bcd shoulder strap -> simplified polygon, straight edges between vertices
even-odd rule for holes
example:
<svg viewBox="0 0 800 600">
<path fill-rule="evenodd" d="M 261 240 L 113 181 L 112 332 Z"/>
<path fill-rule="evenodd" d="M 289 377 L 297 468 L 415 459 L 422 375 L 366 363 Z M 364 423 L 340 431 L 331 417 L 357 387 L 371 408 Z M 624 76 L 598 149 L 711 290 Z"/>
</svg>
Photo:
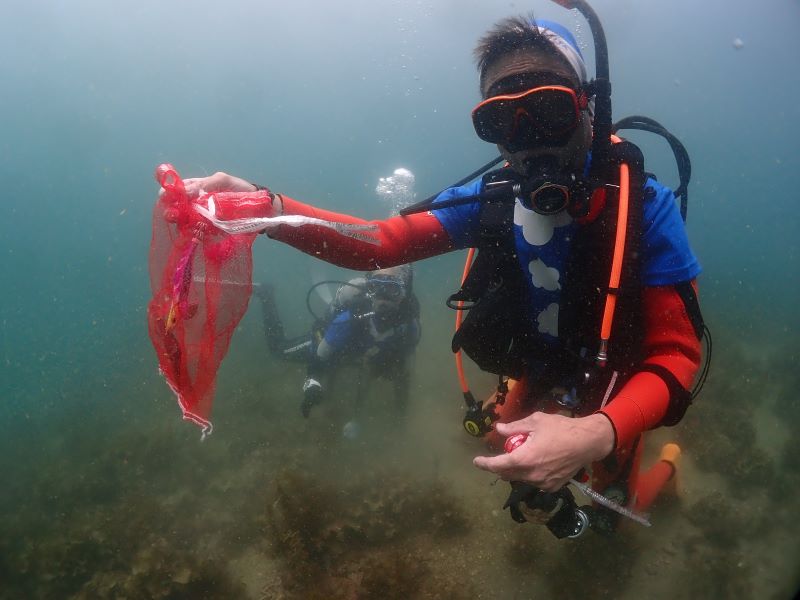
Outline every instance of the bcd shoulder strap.
<svg viewBox="0 0 800 600">
<path fill-rule="evenodd" d="M 627 230 L 620 281 L 618 290 L 611 290 L 618 296 L 608 351 L 607 377 L 596 377 L 592 386 L 605 389 L 611 374 L 616 371 L 623 376 L 618 379 L 620 385 L 641 359 L 643 343 L 643 319 L 641 273 L 641 243 L 645 176 L 643 154 L 634 144 L 624 141 L 612 146 L 611 162 L 606 177 L 605 193 L 606 199 L 605 206 L 595 221 L 580 225 L 580 232 L 575 236 L 566 268 L 559 313 L 559 337 L 571 356 L 582 355 L 592 360 L 597 351 L 614 250 L 619 206 L 619 165 L 624 162 L 628 165 L 630 179 Z M 597 393 L 589 390 L 583 397 L 598 397 Z"/>
<path fill-rule="evenodd" d="M 519 378 L 525 371 L 533 336 L 527 319 L 528 291 L 518 262 L 513 231 L 514 199 L 484 202 L 480 212 L 480 238 L 477 256 L 460 290 L 448 298 L 448 306 L 455 307 L 456 303 L 463 302 L 467 315 L 452 341 L 452 351 L 462 350 L 484 371 Z"/>
<path fill-rule="evenodd" d="M 641 358 L 643 335 L 640 250 L 645 176 L 643 154 L 634 144 L 625 141 L 613 145 L 607 177 L 605 207 L 594 221 L 580 225 L 580 234 L 575 236 L 567 263 L 559 310 L 559 334 L 564 352 L 555 357 L 540 344 L 529 314 L 529 292 L 516 252 L 513 229 L 513 201 L 486 201 L 481 210 L 479 253 L 461 289 L 447 300 L 450 307 L 461 300 L 469 311 L 461 327 L 453 337 L 452 347 L 454 352 L 462 349 L 484 371 L 518 377 L 525 373 L 532 359 L 571 374 L 578 366 L 575 362 L 579 356 L 595 356 L 614 249 L 618 211 L 619 165 L 624 162 L 630 167 L 630 202 L 622 270 L 609 352 L 609 371 L 629 372 Z"/>
</svg>

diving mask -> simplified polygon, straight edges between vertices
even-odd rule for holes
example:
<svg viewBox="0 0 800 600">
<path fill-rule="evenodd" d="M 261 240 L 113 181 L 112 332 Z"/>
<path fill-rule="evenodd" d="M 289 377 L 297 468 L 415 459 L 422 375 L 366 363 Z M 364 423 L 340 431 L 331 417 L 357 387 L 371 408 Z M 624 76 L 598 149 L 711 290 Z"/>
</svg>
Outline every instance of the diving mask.
<svg viewBox="0 0 800 600">
<path fill-rule="evenodd" d="M 584 90 L 576 91 L 568 87 L 559 85 L 549 85 L 532 88 L 520 93 L 494 96 L 481 101 L 472 111 L 473 125 L 478 136 L 485 141 L 498 144 L 513 152 L 540 145 L 555 145 L 563 142 L 579 125 L 581 110 L 588 110 L 588 96 Z"/>
<path fill-rule="evenodd" d="M 371 277 L 367 278 L 366 283 L 367 294 L 371 297 L 378 299 L 398 301 L 405 297 L 406 291 L 406 287 L 403 281 L 397 278 L 386 276 L 380 276 L 376 277 Z"/>
</svg>

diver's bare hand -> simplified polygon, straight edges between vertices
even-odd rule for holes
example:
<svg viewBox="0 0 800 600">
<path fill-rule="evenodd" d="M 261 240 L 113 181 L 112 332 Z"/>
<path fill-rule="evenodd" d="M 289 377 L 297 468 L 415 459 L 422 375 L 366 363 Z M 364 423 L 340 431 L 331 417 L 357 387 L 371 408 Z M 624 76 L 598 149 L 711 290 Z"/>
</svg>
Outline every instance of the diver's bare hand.
<svg viewBox="0 0 800 600">
<path fill-rule="evenodd" d="M 536 412 L 524 419 L 507 424 L 497 423 L 496 430 L 500 435 L 509 436 L 518 433 L 528 433 L 526 441 L 512 452 L 494 457 L 479 456 L 472 461 L 476 467 L 495 473 L 505 480 L 528 482 L 543 490 L 552 492 L 559 489 L 584 466 L 604 458 L 613 450 L 614 434 L 610 421 L 601 413 L 579 418 L 571 418 L 559 415 Z"/>
<path fill-rule="evenodd" d="M 243 179 L 228 174 L 223 172 L 217 172 L 210 176 L 198 178 L 188 178 L 183 180 L 186 191 L 190 199 L 193 199 L 204 193 L 225 192 L 252 192 L 256 190 L 255 185 Z"/>
</svg>

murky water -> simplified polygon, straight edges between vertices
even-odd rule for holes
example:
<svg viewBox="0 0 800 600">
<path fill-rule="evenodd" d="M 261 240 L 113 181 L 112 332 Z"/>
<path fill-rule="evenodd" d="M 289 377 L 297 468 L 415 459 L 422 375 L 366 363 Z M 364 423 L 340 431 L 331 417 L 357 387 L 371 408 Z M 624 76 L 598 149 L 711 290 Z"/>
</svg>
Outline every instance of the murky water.
<svg viewBox="0 0 800 600">
<path fill-rule="evenodd" d="M 401 165 L 414 171 L 419 196 L 437 190 L 491 158 L 494 151 L 474 138 L 468 114 L 478 95 L 470 47 L 491 22 L 530 7 L 504 3 L 399 1 L 364 4 L 137 3 L 135 7 L 96 2 L 12 2 L 0 10 L 1 139 L 4 218 L 0 225 L 2 292 L 0 296 L 0 473 L 0 598 L 616 598 L 791 597 L 800 582 L 800 546 L 794 508 L 800 485 L 797 327 L 798 257 L 794 176 L 800 164 L 794 141 L 798 138 L 797 3 L 771 1 L 759 11 L 718 1 L 657 6 L 604 0 L 594 3 L 610 39 L 615 115 L 648 114 L 663 122 L 688 145 L 694 164 L 688 223 L 691 241 L 705 269 L 700 281 L 704 313 L 714 334 L 714 365 L 705 390 L 678 426 L 651 433 L 646 461 L 654 461 L 662 442 L 677 441 L 684 451 L 676 490 L 653 506 L 651 529 L 629 524 L 611 538 L 592 533 L 574 541 L 557 541 L 542 527 L 515 524 L 502 509 L 509 487 L 470 465 L 484 447 L 461 430 L 462 403 L 449 352 L 453 316 L 442 302 L 457 286 L 463 255 L 444 256 L 417 265 L 415 288 L 422 305 L 423 336 L 414 361 L 412 402 L 405 417 L 393 412 L 388 389 L 377 384 L 358 416 L 362 430 L 356 439 L 344 438 L 340 427 L 353 416 L 353 389 L 343 375 L 334 395 L 307 421 L 299 413 L 303 367 L 278 363 L 267 354 L 257 305 L 245 316 L 219 375 L 214 435 L 200 444 L 198 430 L 181 420 L 171 393 L 159 376 L 146 332 L 147 264 L 155 165 L 169 159 L 187 176 L 223 169 L 332 209 L 376 218 L 387 212 L 374 187 Z M 298 334 L 311 324 L 302 302 L 320 267 L 309 258 L 262 238 L 255 243 L 255 280 L 274 283 L 287 330 Z M 671 184 L 674 173 L 667 149 L 643 140 L 650 168 Z M 529 8 L 575 28 L 580 19 L 541 0 Z M 489 395 L 492 380 L 472 373 L 476 393 Z M 325 266 L 324 276 L 348 280 L 354 273 Z"/>
</svg>

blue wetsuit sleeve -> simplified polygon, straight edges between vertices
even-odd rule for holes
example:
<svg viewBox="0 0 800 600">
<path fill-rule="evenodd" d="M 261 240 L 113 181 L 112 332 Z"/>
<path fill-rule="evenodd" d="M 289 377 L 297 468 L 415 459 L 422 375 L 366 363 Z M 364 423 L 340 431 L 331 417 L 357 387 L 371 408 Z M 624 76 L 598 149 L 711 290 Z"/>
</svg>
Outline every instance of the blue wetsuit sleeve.
<svg viewBox="0 0 800 600">
<path fill-rule="evenodd" d="M 455 248 L 460 249 L 476 246 L 479 238 L 480 203 L 476 201 L 467 204 L 439 209 L 433 208 L 431 212 L 437 218 L 448 234 Z M 482 181 L 480 179 L 472 183 L 456 188 L 450 188 L 444 191 L 435 199 L 434 203 L 452 199 L 470 196 L 481 192 Z"/>
<path fill-rule="evenodd" d="M 645 185 L 646 192 L 651 188 L 653 192 L 646 193 L 646 198 L 644 205 L 642 252 L 643 260 L 643 283 L 648 286 L 657 286 L 670 285 L 692 280 L 700 274 L 701 267 L 690 247 L 685 227 L 672 190 L 660 184 L 651 177 Z"/>
<path fill-rule="evenodd" d="M 324 340 L 330 347 L 334 351 L 338 351 L 345 347 L 351 339 L 353 334 L 353 320 L 350 311 L 344 311 L 335 317 L 326 330 L 324 334 Z"/>
</svg>

